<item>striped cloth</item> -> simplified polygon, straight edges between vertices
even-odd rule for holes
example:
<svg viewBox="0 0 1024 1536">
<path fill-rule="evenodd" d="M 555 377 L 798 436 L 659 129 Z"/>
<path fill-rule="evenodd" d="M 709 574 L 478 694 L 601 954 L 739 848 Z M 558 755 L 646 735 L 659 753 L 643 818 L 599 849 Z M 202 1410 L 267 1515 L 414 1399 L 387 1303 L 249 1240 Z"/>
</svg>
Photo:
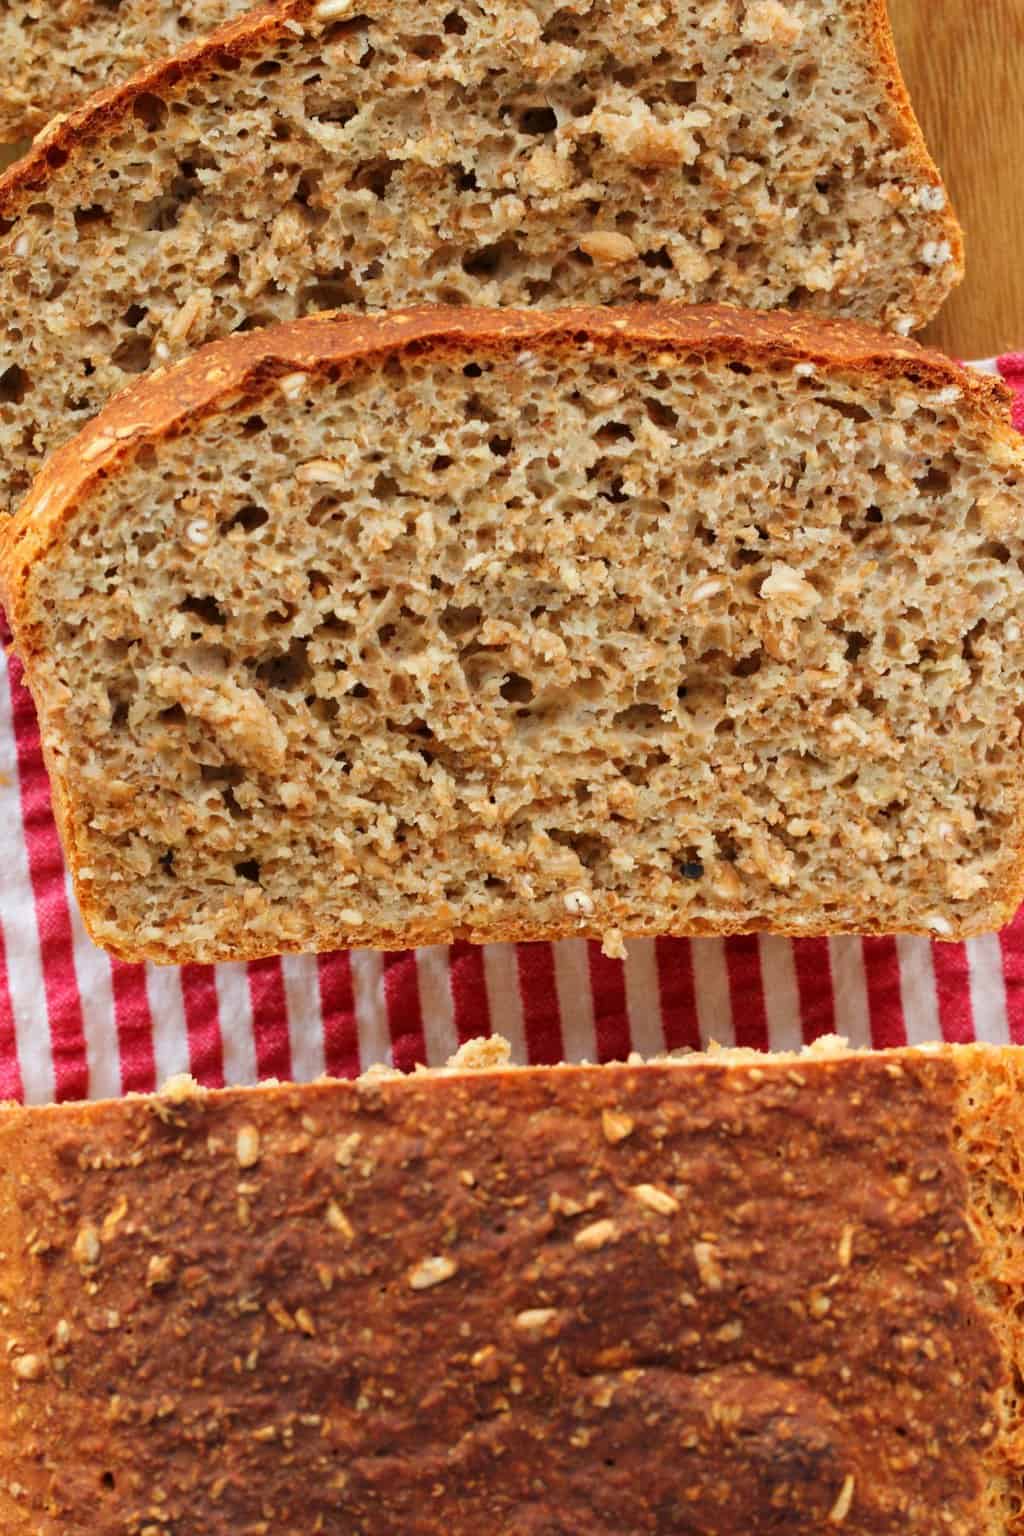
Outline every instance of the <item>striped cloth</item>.
<svg viewBox="0 0 1024 1536">
<path fill-rule="evenodd" d="M 1024 912 L 1004 933 L 950 946 L 915 938 L 789 940 L 759 936 L 726 939 L 631 941 L 627 961 L 610 960 L 591 942 L 434 948 L 387 955 L 359 952 L 216 967 L 153 968 L 114 962 L 87 940 L 71 891 L 52 815 L 35 714 L 16 660 L 0 658 L 0 1098 L 45 1102 L 151 1090 L 170 1075 L 188 1070 L 207 1086 L 354 1074 L 375 1062 L 439 1064 L 465 1039 L 494 1031 L 507 1036 L 519 1061 L 610 1060 L 717 1040 L 765 1049 L 796 1047 L 830 1031 L 881 1047 L 932 1040 L 1024 1042 Z M 1015 422 L 1024 431 L 1024 354 L 981 365 L 1004 376 L 1018 391 Z"/>
</svg>

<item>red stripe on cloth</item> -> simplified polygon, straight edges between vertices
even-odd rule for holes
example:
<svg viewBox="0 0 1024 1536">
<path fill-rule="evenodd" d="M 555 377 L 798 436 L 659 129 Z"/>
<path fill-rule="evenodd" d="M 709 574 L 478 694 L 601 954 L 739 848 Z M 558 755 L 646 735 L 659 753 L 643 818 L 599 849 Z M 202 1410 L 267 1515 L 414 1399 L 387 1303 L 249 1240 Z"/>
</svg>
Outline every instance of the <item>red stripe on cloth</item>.
<svg viewBox="0 0 1024 1536">
<path fill-rule="evenodd" d="M 156 1090 L 156 1066 L 153 1042 L 153 1024 L 146 987 L 146 974 L 144 965 L 130 964 L 111 958 L 111 971 L 115 1018 L 118 1043 L 121 1091 L 148 1093 Z"/>
<path fill-rule="evenodd" d="M 23 1086 L 18 1057 L 13 1008 L 10 992 L 4 933 L 0 926 L 0 1100 L 21 1100 L 23 1096 Z"/>
<path fill-rule="evenodd" d="M 900 984 L 900 971 L 897 945 L 894 937 L 872 937 L 861 940 L 869 1008 L 869 1018 L 872 1045 L 877 1049 L 906 1046 L 907 1039 Z"/>
<path fill-rule="evenodd" d="M 359 1043 L 351 962 L 348 952 L 337 952 L 318 956 L 318 972 L 326 1071 L 333 1077 L 357 1077 L 360 1070 Z"/>
<path fill-rule="evenodd" d="M 471 1039 L 491 1034 L 491 1027 L 484 962 L 484 954 L 481 946 L 458 941 L 451 946 L 449 953 L 449 972 L 456 1034 L 460 1045 Z"/>
<path fill-rule="evenodd" d="M 802 1033 L 804 1042 L 810 1044 L 820 1036 L 835 1033 L 835 1002 L 829 945 L 826 938 L 812 938 L 791 941 L 798 987 Z"/>
<path fill-rule="evenodd" d="M 33 891 L 53 1061 L 57 1102 L 88 1097 L 89 1081 L 83 1014 L 75 970 L 73 936 L 65 883 L 64 860 L 53 816 L 48 778 L 42 756 L 38 724 L 31 698 L 23 686 L 21 661 L 11 655 L 8 665 L 25 842 Z"/>
<path fill-rule="evenodd" d="M 1012 1043 L 1024 1045 L 1024 908 L 1020 909 L 1009 926 L 999 934 L 1006 997 L 1009 1034 Z"/>
<path fill-rule="evenodd" d="M 756 935 L 744 935 L 725 939 L 725 950 L 735 1045 L 767 1051 L 770 1046 L 758 939 Z"/>
<path fill-rule="evenodd" d="M 1011 417 L 1013 425 L 1020 431 L 1024 432 L 1024 354 L 1007 354 L 997 360 L 998 369 L 1004 380 L 1015 392 L 1016 397 L 1013 403 Z"/>
<path fill-rule="evenodd" d="M 223 1087 L 225 1083 L 223 1044 L 220 1026 L 218 996 L 212 967 L 190 964 L 180 968 L 180 977 L 189 1048 L 190 1072 L 203 1086 L 214 1088 Z"/>
<path fill-rule="evenodd" d="M 970 988 L 970 972 L 967 948 L 964 943 L 946 944 L 933 942 L 931 949 L 936 986 L 940 1027 L 943 1040 L 950 1043 L 971 1043 L 975 1039 L 973 1011 Z"/>
<path fill-rule="evenodd" d="M 383 983 L 394 1067 L 409 1072 L 418 1063 L 425 1063 L 427 1058 L 417 962 L 414 950 L 383 954 Z"/>
<path fill-rule="evenodd" d="M 556 984 L 553 948 L 549 943 L 523 943 L 517 945 L 518 976 L 528 1063 L 545 1065 L 560 1062 L 564 1055 L 561 1013 Z"/>
<path fill-rule="evenodd" d="M 252 1011 L 252 1024 L 258 1077 L 288 1080 L 292 1075 L 292 1061 L 288 1026 L 287 1003 L 280 958 L 269 958 L 247 964 L 246 968 Z"/>
<path fill-rule="evenodd" d="M 665 1044 L 668 1051 L 683 1048 L 700 1049 L 701 1045 L 693 967 L 691 940 L 659 937 L 655 945 L 656 964 Z"/>
<path fill-rule="evenodd" d="M 631 1032 L 628 1012 L 624 962 L 620 959 L 613 959 L 603 955 L 600 941 L 590 940 L 587 947 L 593 1004 L 595 1034 L 598 1062 L 626 1061 L 632 1048 Z"/>
</svg>

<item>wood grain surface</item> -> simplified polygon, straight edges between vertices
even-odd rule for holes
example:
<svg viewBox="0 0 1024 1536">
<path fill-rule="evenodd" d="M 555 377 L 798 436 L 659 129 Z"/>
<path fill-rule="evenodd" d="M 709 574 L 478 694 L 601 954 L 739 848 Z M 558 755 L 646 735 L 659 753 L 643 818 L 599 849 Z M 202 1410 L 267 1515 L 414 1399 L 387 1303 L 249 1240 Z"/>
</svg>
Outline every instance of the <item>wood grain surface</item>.
<svg viewBox="0 0 1024 1536">
<path fill-rule="evenodd" d="M 1024 348 L 1024 0 L 888 0 L 901 63 L 930 148 L 944 174 L 966 234 L 968 277 L 923 337 L 964 358 Z"/>
</svg>

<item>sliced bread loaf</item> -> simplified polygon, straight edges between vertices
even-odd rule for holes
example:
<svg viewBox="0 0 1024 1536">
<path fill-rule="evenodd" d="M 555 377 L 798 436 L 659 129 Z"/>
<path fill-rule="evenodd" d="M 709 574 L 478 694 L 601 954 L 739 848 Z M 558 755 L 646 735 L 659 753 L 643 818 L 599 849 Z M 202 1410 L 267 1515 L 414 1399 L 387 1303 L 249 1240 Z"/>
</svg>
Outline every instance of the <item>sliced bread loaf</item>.
<svg viewBox="0 0 1024 1536">
<path fill-rule="evenodd" d="M 4 0 L 0 8 L 0 142 L 22 141 L 37 132 L 54 116 L 115 79 L 124 79 L 156 57 L 171 53 L 249 8 L 244 0 L 188 0 L 187 4 L 156 0 L 49 0 L 44 6 L 37 0 Z"/>
<path fill-rule="evenodd" d="M 38 708 L 68 857 L 92 936 L 127 958 L 216 960 L 337 947 L 600 934 L 615 953 L 624 934 L 918 930 L 951 939 L 1007 922 L 1023 892 L 1021 718 L 1024 708 L 1024 453 L 1006 420 L 1002 387 L 918 348 L 857 326 L 735 311 L 657 308 L 551 313 L 424 310 L 365 320 L 323 317 L 226 340 L 127 393 L 51 461 L 0 542 L 3 595 Z"/>
<path fill-rule="evenodd" d="M 645 1066 L 455 1072 L 202 1094 L 180 1079 L 157 1098 L 0 1112 L 0 1521 L 6 1536 L 241 1535 L 480 1536 L 481 1531 L 573 1536 L 1021 1536 L 1024 1499 L 1021 1166 L 1024 1155 L 1024 1064 L 1017 1049 L 968 1048 L 756 1059 L 727 1056 Z"/>
<path fill-rule="evenodd" d="M 260 11 L 100 97 L 51 128 L 0 185 L 0 455 L 7 474 L 6 505 L 18 501 L 46 452 L 77 429 L 128 377 L 222 334 L 328 307 L 387 308 L 421 300 L 508 306 L 675 298 L 831 310 L 912 330 L 932 315 L 961 273 L 961 237 L 899 81 L 882 0 L 700 0 L 593 0 L 575 5 L 501 0 L 292 0 Z"/>
</svg>

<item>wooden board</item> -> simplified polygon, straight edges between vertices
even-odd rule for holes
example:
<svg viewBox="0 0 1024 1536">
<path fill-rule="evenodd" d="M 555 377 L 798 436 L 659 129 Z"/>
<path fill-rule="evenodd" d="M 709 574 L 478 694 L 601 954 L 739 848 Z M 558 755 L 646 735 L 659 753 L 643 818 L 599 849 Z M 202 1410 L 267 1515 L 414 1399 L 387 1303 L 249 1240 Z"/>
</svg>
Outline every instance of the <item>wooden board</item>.
<svg viewBox="0 0 1024 1536">
<path fill-rule="evenodd" d="M 923 337 L 966 359 L 1024 347 L 1024 0 L 889 0 L 898 50 L 913 100 L 932 152 L 944 174 L 967 236 L 967 279 Z"/>
</svg>

